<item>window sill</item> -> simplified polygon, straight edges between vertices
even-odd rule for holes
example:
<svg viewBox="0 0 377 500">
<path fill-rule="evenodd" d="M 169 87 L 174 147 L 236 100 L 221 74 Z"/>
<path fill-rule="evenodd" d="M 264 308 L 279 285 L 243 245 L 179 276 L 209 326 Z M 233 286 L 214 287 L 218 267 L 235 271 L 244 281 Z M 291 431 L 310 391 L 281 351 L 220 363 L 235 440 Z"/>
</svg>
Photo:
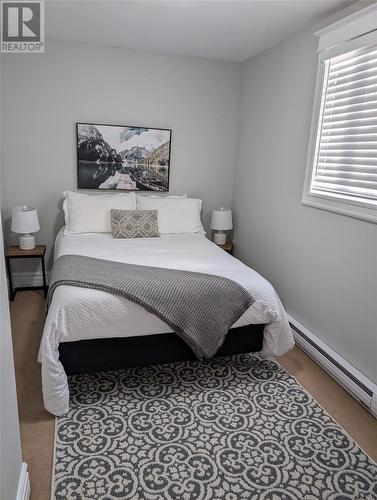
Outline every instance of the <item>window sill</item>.
<svg viewBox="0 0 377 500">
<path fill-rule="evenodd" d="M 368 207 L 363 204 L 355 202 L 338 200 L 331 197 L 308 193 L 304 193 L 302 200 L 303 205 L 316 208 L 359 219 L 370 222 L 377 223 L 377 207 Z"/>
</svg>

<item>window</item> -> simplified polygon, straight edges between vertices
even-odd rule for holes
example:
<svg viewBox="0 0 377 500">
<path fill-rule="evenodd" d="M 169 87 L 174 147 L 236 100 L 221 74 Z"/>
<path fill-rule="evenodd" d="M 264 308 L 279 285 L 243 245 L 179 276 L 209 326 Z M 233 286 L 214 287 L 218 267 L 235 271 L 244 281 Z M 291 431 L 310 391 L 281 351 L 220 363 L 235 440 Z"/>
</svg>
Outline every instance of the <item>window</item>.
<svg viewBox="0 0 377 500">
<path fill-rule="evenodd" d="M 320 55 L 319 71 L 308 157 L 307 172 L 303 198 L 305 204 L 372 221 L 377 222 L 377 32 L 374 31 L 328 50 L 323 51 Z"/>
</svg>

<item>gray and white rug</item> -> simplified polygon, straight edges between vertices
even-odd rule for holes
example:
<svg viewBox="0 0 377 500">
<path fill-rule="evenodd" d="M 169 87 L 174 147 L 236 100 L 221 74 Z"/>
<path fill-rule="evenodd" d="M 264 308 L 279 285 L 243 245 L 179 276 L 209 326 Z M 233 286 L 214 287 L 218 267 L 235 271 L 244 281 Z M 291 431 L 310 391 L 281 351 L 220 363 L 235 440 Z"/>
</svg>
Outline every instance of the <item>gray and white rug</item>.
<svg viewBox="0 0 377 500">
<path fill-rule="evenodd" d="M 195 499 L 334 500 L 377 499 L 377 466 L 291 376 L 271 360 L 264 360 L 255 355 L 241 355 L 208 361 L 170 364 L 72 377 L 70 381 L 71 408 L 67 416 L 57 418 L 54 485 L 55 499 L 152 499 Z"/>
</svg>

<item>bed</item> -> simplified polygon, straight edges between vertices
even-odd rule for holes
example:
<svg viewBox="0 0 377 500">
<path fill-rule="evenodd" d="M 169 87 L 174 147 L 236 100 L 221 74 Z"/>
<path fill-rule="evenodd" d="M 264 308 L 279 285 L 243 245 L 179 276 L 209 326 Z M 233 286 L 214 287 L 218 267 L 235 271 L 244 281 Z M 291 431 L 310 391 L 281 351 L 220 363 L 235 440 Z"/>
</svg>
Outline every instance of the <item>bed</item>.
<svg viewBox="0 0 377 500">
<path fill-rule="evenodd" d="M 45 408 L 54 415 L 66 414 L 69 406 L 69 394 L 67 374 L 186 359 L 193 357 L 193 353 L 165 322 L 139 305 L 122 297 L 97 290 L 67 286 L 58 286 L 55 291 L 47 315 L 39 353 L 39 360 L 42 365 L 42 383 Z M 110 233 L 70 233 L 63 227 L 57 235 L 54 254 L 55 260 L 64 255 L 78 255 L 125 263 L 206 273 L 225 277 L 237 282 L 251 294 L 255 301 L 232 326 L 218 355 L 257 351 L 261 351 L 262 355 L 280 355 L 290 350 L 295 344 L 284 309 L 272 285 L 255 271 L 248 267 L 213 243 L 202 233 L 162 234 L 157 238 L 114 239 Z"/>
</svg>

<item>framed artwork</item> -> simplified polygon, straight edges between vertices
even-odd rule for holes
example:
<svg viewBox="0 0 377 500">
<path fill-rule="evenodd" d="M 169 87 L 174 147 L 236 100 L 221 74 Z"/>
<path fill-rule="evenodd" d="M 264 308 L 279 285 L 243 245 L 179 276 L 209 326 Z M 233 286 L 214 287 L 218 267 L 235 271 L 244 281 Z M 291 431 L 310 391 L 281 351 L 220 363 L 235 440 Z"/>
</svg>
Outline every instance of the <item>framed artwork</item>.
<svg viewBox="0 0 377 500">
<path fill-rule="evenodd" d="M 78 188 L 83 189 L 126 190 L 134 190 L 168 192 L 169 188 L 170 158 L 171 144 L 171 130 L 146 127 L 77 123 L 77 154 Z"/>
</svg>

